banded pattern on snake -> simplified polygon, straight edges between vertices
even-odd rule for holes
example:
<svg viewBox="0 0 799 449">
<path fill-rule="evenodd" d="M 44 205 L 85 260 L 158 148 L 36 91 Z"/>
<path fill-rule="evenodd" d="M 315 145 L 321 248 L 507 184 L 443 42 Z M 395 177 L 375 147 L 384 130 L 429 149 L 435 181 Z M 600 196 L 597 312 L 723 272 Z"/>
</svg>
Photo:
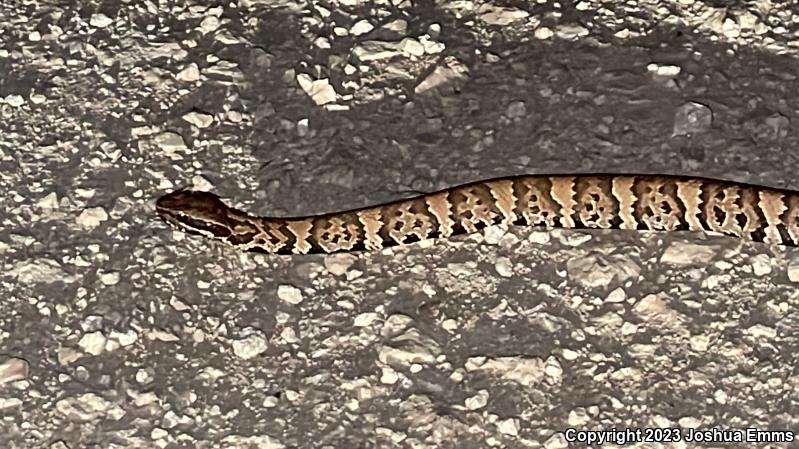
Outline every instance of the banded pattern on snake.
<svg viewBox="0 0 799 449">
<path fill-rule="evenodd" d="M 179 229 L 221 240 L 240 249 L 282 254 L 330 253 L 344 251 L 370 250 L 432 238 L 475 232 L 486 226 L 501 223 L 545 227 L 677 231 L 714 231 L 740 238 L 780 245 L 799 246 L 799 192 L 704 178 L 658 175 L 525 175 L 479 181 L 411 198 L 364 208 L 311 216 L 289 217 L 258 217 L 227 206 L 215 194 L 182 189 L 157 199 L 156 210 L 163 220 Z"/>
</svg>

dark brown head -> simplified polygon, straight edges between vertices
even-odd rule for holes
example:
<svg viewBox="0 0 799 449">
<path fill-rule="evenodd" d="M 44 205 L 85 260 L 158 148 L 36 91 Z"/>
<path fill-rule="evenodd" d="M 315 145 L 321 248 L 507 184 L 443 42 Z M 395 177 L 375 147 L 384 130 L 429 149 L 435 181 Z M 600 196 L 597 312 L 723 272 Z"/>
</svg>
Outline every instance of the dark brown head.
<svg viewBox="0 0 799 449">
<path fill-rule="evenodd" d="M 208 192 L 185 190 L 179 190 L 160 197 L 156 203 L 156 211 L 165 222 L 185 232 L 195 233 L 222 239 L 227 238 L 231 233 L 230 213 L 235 211 L 224 204 L 218 196 Z"/>
</svg>

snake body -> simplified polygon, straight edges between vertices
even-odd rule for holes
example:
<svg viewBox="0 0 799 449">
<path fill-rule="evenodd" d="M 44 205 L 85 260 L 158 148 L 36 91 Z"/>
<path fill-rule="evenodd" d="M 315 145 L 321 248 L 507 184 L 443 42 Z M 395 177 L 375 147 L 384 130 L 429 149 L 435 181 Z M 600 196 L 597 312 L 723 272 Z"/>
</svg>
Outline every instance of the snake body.
<svg viewBox="0 0 799 449">
<path fill-rule="evenodd" d="M 475 232 L 488 225 L 503 223 L 545 227 L 675 231 L 682 230 L 721 233 L 740 238 L 780 245 L 799 246 L 799 192 L 704 178 L 657 175 L 525 175 L 479 181 L 415 197 L 369 207 L 318 215 L 293 217 L 260 217 L 229 207 L 212 193 L 182 189 L 157 199 L 156 210 L 163 220 L 181 230 L 221 240 L 240 249 L 279 254 L 301 254 L 367 250 L 411 243 L 419 240 Z"/>
</svg>

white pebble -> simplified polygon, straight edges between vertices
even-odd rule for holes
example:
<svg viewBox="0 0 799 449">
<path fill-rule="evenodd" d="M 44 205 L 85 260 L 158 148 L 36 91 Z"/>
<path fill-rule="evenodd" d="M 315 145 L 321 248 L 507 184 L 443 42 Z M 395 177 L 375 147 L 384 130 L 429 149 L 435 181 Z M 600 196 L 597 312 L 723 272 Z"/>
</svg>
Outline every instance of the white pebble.
<svg viewBox="0 0 799 449">
<path fill-rule="evenodd" d="M 542 40 L 545 40 L 551 38 L 554 34 L 554 33 L 550 28 L 546 27 L 540 27 L 535 30 L 534 34 L 535 38 Z"/>
<path fill-rule="evenodd" d="M 291 285 L 284 285 L 286 284 L 278 286 L 277 295 L 280 299 L 294 305 L 301 303 L 303 300 L 303 298 L 301 290 Z"/>
<path fill-rule="evenodd" d="M 200 79 L 200 72 L 198 67 L 196 63 L 191 63 L 179 72 L 176 76 L 178 80 L 187 82 L 191 82 L 196 81 Z"/>
<path fill-rule="evenodd" d="M 787 276 L 791 282 L 799 282 L 799 260 L 791 260 L 788 265 L 787 270 Z"/>
<path fill-rule="evenodd" d="M 373 30 L 374 26 L 366 20 L 360 20 L 353 25 L 350 30 L 350 34 L 357 36 L 365 34 Z"/>
<path fill-rule="evenodd" d="M 509 418 L 498 422 L 497 429 L 502 433 L 508 435 L 517 436 L 520 428 L 519 424 L 519 420 L 516 418 Z"/>
<path fill-rule="evenodd" d="M 106 272 L 101 274 L 99 278 L 101 283 L 108 286 L 116 285 L 120 280 L 120 273 L 116 271 L 112 272 Z"/>
<path fill-rule="evenodd" d="M 0 364 L 0 385 L 11 382 L 27 379 L 29 374 L 29 365 L 26 360 L 18 358 L 9 358 L 1 363 Z"/>
<path fill-rule="evenodd" d="M 92 355 L 99 355 L 104 351 L 107 339 L 102 332 L 98 331 L 95 332 L 87 333 L 79 340 L 78 345 L 85 352 Z"/>
<path fill-rule="evenodd" d="M 605 301 L 611 303 L 616 303 L 623 302 L 626 298 L 626 293 L 623 288 L 619 287 L 609 293 Z"/>
<path fill-rule="evenodd" d="M 752 258 L 752 267 L 753 271 L 756 276 L 762 276 L 770 274 L 772 272 L 772 268 L 769 257 L 763 253 Z"/>
<path fill-rule="evenodd" d="M 101 13 L 96 13 L 91 16 L 90 21 L 90 25 L 97 28 L 104 28 L 113 23 L 113 20 L 107 16 Z"/>
<path fill-rule="evenodd" d="M 382 374 L 380 380 L 381 383 L 387 385 L 392 385 L 396 383 L 399 379 L 397 372 L 391 368 L 387 367 L 382 369 Z"/>
<path fill-rule="evenodd" d="M 400 43 L 400 48 L 404 53 L 409 54 L 415 56 L 421 56 L 425 54 L 425 49 L 423 45 L 417 40 L 413 38 L 404 38 Z"/>
<path fill-rule="evenodd" d="M 39 208 L 49 210 L 58 208 L 58 198 L 56 192 L 52 192 L 38 200 L 36 204 Z"/>
<path fill-rule="evenodd" d="M 172 132 L 164 132 L 154 137 L 154 143 L 167 153 L 173 153 L 177 151 L 186 150 L 187 148 L 183 139 L 179 134 Z"/>
<path fill-rule="evenodd" d="M 18 107 L 22 106 L 25 102 L 25 101 L 22 96 L 14 94 L 6 96 L 4 100 L 7 105 L 14 107 Z"/>
<path fill-rule="evenodd" d="M 213 123 L 213 116 L 203 113 L 192 111 L 182 116 L 183 120 L 199 128 L 206 128 Z"/>
<path fill-rule="evenodd" d="M 235 355 L 240 358 L 245 359 L 250 359 L 259 355 L 266 351 L 267 347 L 267 342 L 266 338 L 262 332 L 253 328 L 247 328 L 243 331 L 248 334 L 246 337 L 232 342 L 232 348 Z"/>
<path fill-rule="evenodd" d="M 479 409 L 483 407 L 487 404 L 489 396 L 488 390 L 482 389 L 475 395 L 466 399 L 464 403 L 467 409 L 471 410 L 475 410 Z"/>
<path fill-rule="evenodd" d="M 200 24 L 200 29 L 203 33 L 207 33 L 215 31 L 220 25 L 220 21 L 217 17 L 213 16 L 208 16 L 203 19 Z"/>
<path fill-rule="evenodd" d="M 346 274 L 351 267 L 355 263 L 356 259 L 355 255 L 344 253 L 339 253 L 327 256 L 324 260 L 325 267 L 329 273 L 338 276 Z"/>
<path fill-rule="evenodd" d="M 102 222 L 108 220 L 108 215 L 103 207 L 96 207 L 92 208 L 88 208 L 83 210 L 77 218 L 76 221 L 79 225 L 87 229 L 95 228 Z"/>
<path fill-rule="evenodd" d="M 495 269 L 500 276 L 505 277 L 512 277 L 514 273 L 513 264 L 511 260 L 507 257 L 501 256 L 503 257 L 499 257 L 495 263 Z"/>
</svg>

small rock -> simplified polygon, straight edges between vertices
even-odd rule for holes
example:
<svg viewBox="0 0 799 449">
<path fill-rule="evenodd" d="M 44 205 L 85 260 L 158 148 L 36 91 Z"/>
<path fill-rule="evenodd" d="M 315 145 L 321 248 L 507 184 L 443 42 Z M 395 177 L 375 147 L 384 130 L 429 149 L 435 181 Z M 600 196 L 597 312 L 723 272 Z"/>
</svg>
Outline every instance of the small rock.
<svg viewBox="0 0 799 449">
<path fill-rule="evenodd" d="M 425 54 L 425 49 L 423 45 L 416 39 L 412 38 L 405 38 L 400 41 L 400 49 L 405 53 L 415 56 L 421 56 Z"/>
<path fill-rule="evenodd" d="M 751 335 L 756 338 L 773 339 L 777 337 L 777 332 L 774 328 L 761 324 L 757 324 L 752 326 L 747 329 L 747 333 Z"/>
<path fill-rule="evenodd" d="M 550 357 L 545 364 L 544 372 L 549 379 L 558 384 L 561 383 L 562 379 L 563 369 L 559 361 L 554 357 Z"/>
<path fill-rule="evenodd" d="M 408 23 L 405 19 L 395 19 L 388 22 L 381 26 L 381 29 L 392 32 L 398 35 L 407 35 Z M 436 25 L 437 24 L 431 24 L 428 30 Z"/>
<path fill-rule="evenodd" d="M 379 318 L 378 314 L 374 312 L 366 312 L 360 314 L 356 316 L 353 322 L 353 326 L 358 327 L 364 327 L 371 326 L 373 322 Z"/>
<path fill-rule="evenodd" d="M 551 233 L 546 231 L 531 231 L 527 239 L 529 242 L 541 245 L 544 245 L 549 243 L 551 239 Z"/>
<path fill-rule="evenodd" d="M 787 270 L 787 274 L 790 281 L 795 282 L 799 282 L 799 259 L 795 260 L 791 260 L 788 265 Z"/>
<path fill-rule="evenodd" d="M 661 263 L 683 266 L 692 265 L 705 265 L 718 254 L 719 248 L 713 245 L 706 245 L 675 241 L 667 247 L 660 259 Z"/>
<path fill-rule="evenodd" d="M 386 319 L 380 332 L 382 337 L 388 339 L 396 337 L 410 327 L 413 322 L 413 318 L 402 314 L 393 314 Z"/>
<path fill-rule="evenodd" d="M 245 359 L 250 359 L 259 355 L 266 351 L 268 347 L 266 337 L 260 330 L 249 327 L 241 331 L 247 335 L 243 338 L 232 342 L 232 348 L 235 355 L 240 358 Z"/>
<path fill-rule="evenodd" d="M 173 333 L 164 330 L 158 329 L 151 329 L 146 332 L 145 335 L 148 339 L 153 340 L 164 342 L 173 342 L 178 341 L 181 339 Z"/>
<path fill-rule="evenodd" d="M 564 432 L 557 432 L 550 437 L 544 444 L 544 449 L 564 449 L 568 448 L 568 444 L 563 433 Z"/>
<path fill-rule="evenodd" d="M 634 261 L 619 255 L 607 256 L 600 254 L 589 254 L 583 257 L 569 259 L 566 264 L 566 269 L 570 278 L 574 279 L 585 287 L 590 288 L 605 287 L 609 285 L 613 282 L 622 283 L 629 279 L 634 279 L 638 277 L 640 273 L 640 266 Z"/>
<path fill-rule="evenodd" d="M 527 116 L 527 110 L 526 105 L 524 101 L 512 101 L 506 109 L 506 114 L 510 119 L 517 118 L 521 118 Z"/>
<path fill-rule="evenodd" d="M 728 395 L 724 391 L 719 389 L 714 392 L 713 396 L 715 401 L 718 403 L 723 405 L 727 403 L 728 397 Z"/>
<path fill-rule="evenodd" d="M 110 286 L 118 284 L 121 278 L 120 272 L 114 271 L 112 272 L 104 272 L 100 274 L 99 279 L 103 285 Z"/>
<path fill-rule="evenodd" d="M 674 77 L 678 75 L 681 71 L 681 67 L 673 65 L 660 65 L 654 63 L 647 65 L 647 70 L 655 75 L 665 77 Z"/>
<path fill-rule="evenodd" d="M 382 346 L 378 351 L 378 357 L 381 362 L 393 366 L 399 366 L 406 367 L 412 364 L 430 364 L 435 362 L 437 356 L 441 351 L 440 345 L 433 339 L 415 328 L 411 328 L 402 334 L 391 339 L 389 344 Z"/>
<path fill-rule="evenodd" d="M 578 427 L 583 426 L 589 422 L 591 418 L 589 416 L 586 412 L 585 408 L 579 407 L 570 411 L 567 418 L 567 422 L 570 426 L 574 427 Z"/>
<path fill-rule="evenodd" d="M 721 34 L 723 30 L 722 28 L 723 26 L 724 20 L 727 14 L 727 8 L 715 8 L 711 7 L 706 9 L 702 16 L 704 20 L 703 25 L 714 31 L 715 34 Z"/>
<path fill-rule="evenodd" d="M 20 407 L 23 403 L 21 399 L 15 398 L 0 398 L 0 411 Z"/>
<path fill-rule="evenodd" d="M 318 105 L 323 105 L 329 103 L 335 102 L 337 97 L 336 91 L 326 77 L 325 79 L 313 80 L 308 74 L 299 74 L 297 77 L 297 81 L 300 86 L 311 99 Z"/>
<path fill-rule="evenodd" d="M 420 43 L 425 49 L 425 53 L 430 54 L 437 54 L 442 52 L 446 49 L 446 45 L 442 42 L 435 41 L 426 35 L 421 35 L 418 39 Z"/>
<path fill-rule="evenodd" d="M 41 209 L 50 210 L 58 208 L 58 198 L 56 192 L 52 192 L 37 201 L 36 205 Z"/>
<path fill-rule="evenodd" d="M 153 440 L 160 440 L 165 439 L 168 435 L 169 437 L 169 432 L 162 428 L 156 427 L 155 426 L 150 433 L 150 438 Z"/>
<path fill-rule="evenodd" d="M 479 18 L 484 22 L 490 25 L 504 26 L 526 18 L 530 15 L 528 12 L 517 8 L 496 6 L 487 2 L 478 9 Z"/>
<path fill-rule="evenodd" d="M 382 368 L 382 373 L 380 379 L 380 383 L 387 385 L 392 385 L 397 383 L 399 379 L 399 376 L 397 372 L 389 367 Z"/>
<path fill-rule="evenodd" d="M 673 132 L 672 136 L 685 135 L 700 133 L 709 129 L 712 123 L 712 111 L 708 106 L 694 102 L 687 102 L 678 108 L 675 114 Z"/>
<path fill-rule="evenodd" d="M 191 178 L 192 189 L 207 192 L 214 191 L 215 187 L 209 180 L 204 177 L 200 175 L 196 175 Z"/>
<path fill-rule="evenodd" d="M 626 297 L 626 293 L 622 287 L 618 287 L 609 293 L 605 301 L 609 303 L 619 303 L 625 301 Z"/>
<path fill-rule="evenodd" d="M 29 365 L 26 360 L 18 358 L 9 358 L 0 363 L 0 385 L 20 380 L 26 380 L 29 376 Z"/>
<path fill-rule="evenodd" d="M 388 59 L 400 55 L 399 44 L 395 42 L 379 41 L 372 40 L 374 41 L 365 41 L 353 48 L 352 53 L 359 61 L 364 62 Z"/>
<path fill-rule="evenodd" d="M 355 36 L 359 36 L 367 33 L 373 30 L 374 27 L 369 21 L 364 19 L 357 22 L 350 28 L 349 32 Z"/>
<path fill-rule="evenodd" d="M 506 435 L 517 436 L 520 428 L 519 421 L 517 418 L 509 418 L 504 420 L 499 421 L 497 425 L 499 432 Z"/>
<path fill-rule="evenodd" d="M 215 31 L 219 27 L 220 23 L 219 17 L 211 16 L 206 16 L 201 22 L 199 26 L 200 31 L 205 34 Z"/>
<path fill-rule="evenodd" d="M 495 263 L 495 269 L 500 276 L 508 278 L 514 276 L 514 269 L 512 261 L 507 257 L 502 256 L 497 259 Z"/>
<path fill-rule="evenodd" d="M 770 274 L 772 271 L 772 267 L 770 259 L 767 255 L 763 254 L 756 255 L 752 259 L 752 265 L 753 273 L 757 276 L 762 276 Z"/>
<path fill-rule="evenodd" d="M 102 332 L 97 331 L 95 332 L 87 333 L 82 337 L 78 343 L 78 346 L 86 353 L 96 356 L 104 352 L 106 344 L 108 340 Z"/>
<path fill-rule="evenodd" d="M 307 118 L 303 118 L 298 120 L 295 127 L 298 136 L 303 137 L 307 136 L 310 130 L 309 119 Z"/>
<path fill-rule="evenodd" d="M 282 300 L 294 305 L 299 304 L 303 301 L 303 296 L 301 290 L 291 285 L 285 285 L 278 286 L 277 292 L 277 296 Z"/>
<path fill-rule="evenodd" d="M 696 429 L 701 427 L 703 423 L 700 419 L 690 416 L 685 416 L 678 419 L 678 423 L 680 427 L 685 428 L 692 428 Z"/>
<path fill-rule="evenodd" d="M 473 357 L 468 359 L 465 367 L 467 371 L 481 370 L 485 370 L 526 387 L 540 383 L 543 379 L 545 374 L 545 365 L 543 360 L 539 358 L 531 358 L 519 356 L 512 356 L 510 357 L 499 357 L 487 359 L 479 357 Z"/>
<path fill-rule="evenodd" d="M 57 357 L 59 364 L 66 366 L 82 357 L 81 353 L 73 348 L 63 347 L 58 350 Z"/>
<path fill-rule="evenodd" d="M 350 269 L 357 259 L 354 255 L 346 253 L 338 253 L 327 256 L 324 260 L 324 265 L 328 272 L 336 276 L 340 276 L 346 274 L 349 269 Z"/>
<path fill-rule="evenodd" d="M 106 417 L 111 419 L 115 416 L 121 417 L 120 412 L 124 415 L 124 412 L 115 404 L 94 393 L 86 393 L 75 397 L 67 397 L 56 402 L 55 408 L 59 413 L 76 422 L 88 422 L 102 417 Z"/>
<path fill-rule="evenodd" d="M 554 33 L 550 28 L 546 27 L 539 27 L 535 30 L 534 34 L 534 37 L 541 40 L 545 40 L 550 38 L 555 35 L 554 34 Z"/>
<path fill-rule="evenodd" d="M 472 410 L 477 410 L 485 406 L 487 403 L 489 396 L 488 390 L 482 389 L 475 395 L 466 399 L 464 403 L 467 409 Z"/>
<path fill-rule="evenodd" d="M 576 360 L 580 355 L 580 353 L 571 349 L 565 347 L 562 351 L 562 355 L 565 360 L 570 361 Z"/>
<path fill-rule="evenodd" d="M 664 324 L 669 324 L 674 323 L 679 320 L 680 316 L 677 312 L 670 308 L 665 300 L 654 294 L 650 294 L 638 301 L 633 308 L 633 312 L 643 320 L 649 322 L 658 322 Z"/>
<path fill-rule="evenodd" d="M 111 331 L 109 337 L 122 346 L 128 346 L 134 343 L 138 340 L 138 335 L 136 331 L 130 329 L 125 332 Z M 108 349 L 108 346 L 105 348 Z"/>
<path fill-rule="evenodd" d="M 502 226 L 497 225 L 493 225 L 487 227 L 482 231 L 484 238 L 485 243 L 492 245 L 497 245 L 502 237 L 508 231 Z"/>
<path fill-rule="evenodd" d="M 708 349 L 710 342 L 709 338 L 705 335 L 692 335 L 689 342 L 691 347 L 694 351 L 700 352 L 704 352 Z"/>
<path fill-rule="evenodd" d="M 183 139 L 179 134 L 172 132 L 163 132 L 163 133 L 156 135 L 153 140 L 155 144 L 168 154 L 186 150 L 187 148 Z"/>
<path fill-rule="evenodd" d="M 589 34 L 589 30 L 580 25 L 574 24 L 565 24 L 557 27 L 554 33 L 560 38 L 566 40 L 575 40 L 581 37 L 583 37 Z"/>
<path fill-rule="evenodd" d="M 739 14 L 738 21 L 740 25 L 741 29 L 750 30 L 754 30 L 756 25 L 758 22 L 758 17 L 750 11 L 744 11 Z"/>
<path fill-rule="evenodd" d="M 96 13 L 91 16 L 89 24 L 92 26 L 98 28 L 104 28 L 113 23 L 113 20 L 107 16 L 101 13 Z"/>
<path fill-rule="evenodd" d="M 738 23 L 730 18 L 726 18 L 722 26 L 722 33 L 727 37 L 733 39 L 739 37 L 741 33 L 741 28 Z"/>
<path fill-rule="evenodd" d="M 241 113 L 241 112 L 233 110 L 227 112 L 227 119 L 233 123 L 239 123 L 242 121 L 243 117 Z"/>
<path fill-rule="evenodd" d="M 19 107 L 26 103 L 25 102 L 24 98 L 20 95 L 13 94 L 5 97 L 5 100 L 4 98 L 5 103 L 12 107 Z"/>
<path fill-rule="evenodd" d="M 186 122 L 190 123 L 198 128 L 206 128 L 213 123 L 213 116 L 203 113 L 193 111 L 186 114 L 182 117 Z"/>
<path fill-rule="evenodd" d="M 19 282 L 23 284 L 48 283 L 57 281 L 66 282 L 71 282 L 72 276 L 63 270 L 61 266 L 55 261 L 47 259 L 36 259 L 32 260 L 21 260 L 7 273 Z"/>
<path fill-rule="evenodd" d="M 84 209 L 76 219 L 77 224 L 87 229 L 92 229 L 98 226 L 102 222 L 108 220 L 108 215 L 103 207 L 94 207 L 90 208 Z"/>
<path fill-rule="evenodd" d="M 456 81 L 468 78 L 469 73 L 467 67 L 458 60 L 453 58 L 447 58 L 444 64 L 438 66 L 422 81 L 415 87 L 414 91 L 418 94 L 442 85 L 448 85 Z"/>
<path fill-rule="evenodd" d="M 191 63 L 179 72 L 176 76 L 177 80 L 188 82 L 192 82 L 196 81 L 200 79 L 200 72 L 198 67 L 196 63 Z"/>
</svg>

